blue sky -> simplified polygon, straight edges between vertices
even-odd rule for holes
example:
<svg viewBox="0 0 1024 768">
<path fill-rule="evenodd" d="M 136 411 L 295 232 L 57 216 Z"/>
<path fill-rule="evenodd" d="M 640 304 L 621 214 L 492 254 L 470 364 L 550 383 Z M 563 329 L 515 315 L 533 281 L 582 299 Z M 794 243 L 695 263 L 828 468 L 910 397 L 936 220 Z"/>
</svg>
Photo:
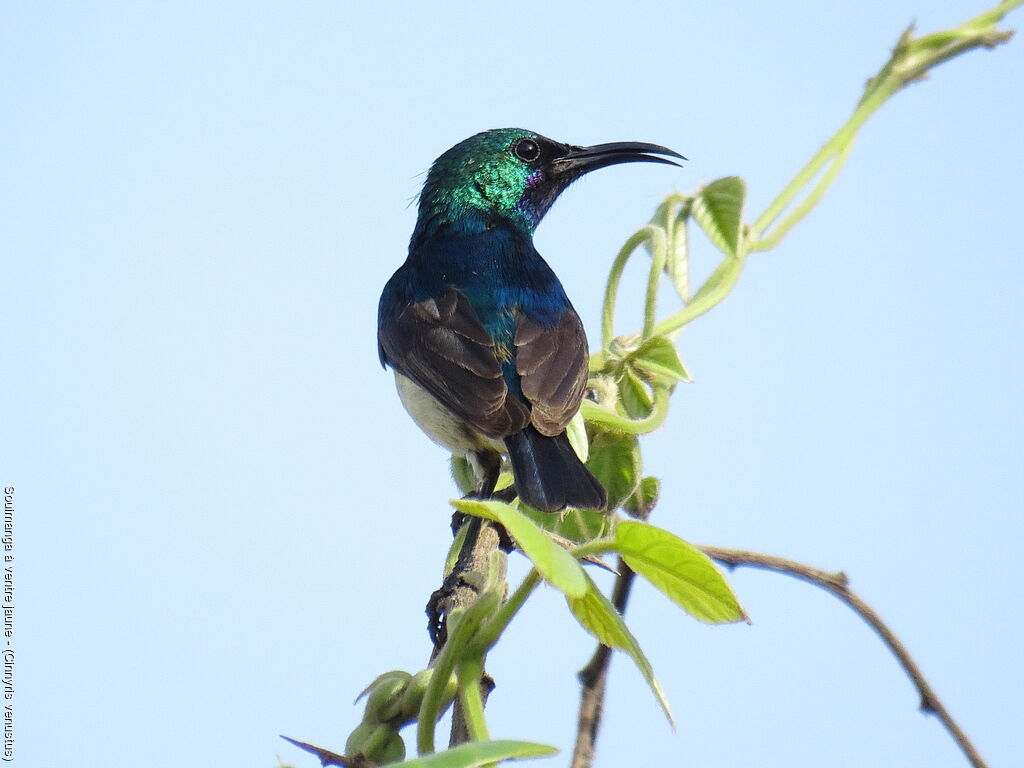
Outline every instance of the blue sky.
<svg viewBox="0 0 1024 768">
<path fill-rule="evenodd" d="M 848 115 L 861 89 L 908 22 L 928 31 L 961 22 L 987 6 L 956 2 L 675 4 L 639 1 L 627 7 L 577 2 L 495 7 L 480 4 L 206 3 L 7 3 L 0 19 L 3 121 L 0 245 L 3 266 L 0 484 L 17 487 L 16 735 L 19 765 L 126 766 L 317 764 L 277 738 L 279 733 L 339 749 L 362 713 L 350 701 L 379 671 L 421 668 L 429 655 L 422 606 L 440 579 L 452 494 L 445 455 L 408 420 L 375 353 L 375 310 L 380 288 L 403 259 L 423 171 L 448 146 L 486 127 L 523 126 L 574 144 L 636 139 L 666 144 L 691 158 L 683 170 L 634 165 L 600 171 L 572 187 L 536 234 L 595 340 L 603 282 L 613 254 L 666 194 L 735 173 L 747 179 L 751 219 Z M 1022 492 L 1020 172 L 1024 41 L 954 61 L 883 108 L 865 128 L 847 168 L 820 207 L 776 251 L 754 255 L 735 293 L 681 336 L 681 353 L 696 381 L 676 392 L 668 426 L 645 444 L 646 470 L 664 478 L 656 522 L 695 542 L 757 549 L 844 571 L 911 648 L 940 695 L 992 765 L 1009 765 L 1019 752 Z M 740 571 L 730 577 L 754 625 L 707 628 L 682 615 L 651 589 L 638 589 L 627 618 L 655 666 L 678 719 L 673 734 L 627 659 L 614 661 L 598 763 L 715 766 L 965 765 L 939 722 L 918 713 L 915 691 L 870 630 L 828 595 L 779 575 Z M 575 674 L 593 648 L 549 588 L 528 604 L 488 663 L 499 686 L 489 705 L 492 735 L 552 743 L 570 753 L 578 695 Z M 714 256 L 702 242 L 693 269 L 706 275 Z M 639 304 L 624 305 L 622 331 L 639 324 Z"/>
</svg>

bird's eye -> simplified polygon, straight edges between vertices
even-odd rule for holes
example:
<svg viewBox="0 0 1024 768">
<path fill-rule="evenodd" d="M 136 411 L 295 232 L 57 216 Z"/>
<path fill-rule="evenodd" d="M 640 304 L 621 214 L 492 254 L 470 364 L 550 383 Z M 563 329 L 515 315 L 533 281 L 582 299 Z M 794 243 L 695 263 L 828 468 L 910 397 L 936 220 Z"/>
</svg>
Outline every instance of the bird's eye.
<svg viewBox="0 0 1024 768">
<path fill-rule="evenodd" d="M 541 153 L 540 148 L 535 140 L 528 138 L 524 138 L 516 143 L 514 150 L 517 157 L 526 162 L 532 162 L 538 159 Z"/>
</svg>

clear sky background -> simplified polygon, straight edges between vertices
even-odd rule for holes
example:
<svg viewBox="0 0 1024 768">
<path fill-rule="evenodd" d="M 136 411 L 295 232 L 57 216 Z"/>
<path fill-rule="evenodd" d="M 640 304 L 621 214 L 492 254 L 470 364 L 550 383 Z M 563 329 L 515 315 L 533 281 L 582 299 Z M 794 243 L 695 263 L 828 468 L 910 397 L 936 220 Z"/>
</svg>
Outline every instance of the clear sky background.
<svg viewBox="0 0 1024 768">
<path fill-rule="evenodd" d="M 666 144 L 691 158 L 684 169 L 633 165 L 599 171 L 572 187 L 536 236 L 596 340 L 601 292 L 612 255 L 666 194 L 735 173 L 747 179 L 752 219 L 842 121 L 908 22 L 930 32 L 968 19 L 991 2 L 639 3 L 5 3 L 0 15 L 2 350 L 0 484 L 16 486 L 16 726 L 18 766 L 152 766 L 315 766 L 317 761 L 276 738 L 281 733 L 340 750 L 362 712 L 351 700 L 379 671 L 422 668 L 429 654 L 422 606 L 438 582 L 449 533 L 447 456 L 412 425 L 377 360 L 374 317 L 380 288 L 404 258 L 423 171 L 448 146 L 486 127 L 523 126 L 574 144 L 636 139 Z M 901 635 L 950 709 L 994 767 L 1017 764 L 1024 719 L 1020 558 L 1023 442 L 1021 335 L 1024 40 L 953 61 L 885 106 L 867 125 L 846 169 L 819 209 L 774 252 L 754 255 L 735 293 L 681 336 L 681 352 L 696 381 L 676 392 L 668 427 L 645 443 L 646 469 L 665 481 L 654 521 L 697 543 L 751 548 L 849 572 L 853 585 Z M 627 616 L 661 679 L 679 721 L 673 734 L 628 658 L 614 660 L 598 765 L 962 767 L 965 761 L 937 721 L 919 714 L 915 690 L 871 631 L 829 595 L 781 576 L 743 570 L 729 577 L 755 623 L 711 629 L 687 618 L 649 587 L 639 587 Z M 565 750 L 548 765 L 567 765 L 579 696 L 575 674 L 594 647 L 549 588 L 530 601 L 488 663 L 499 686 L 489 704 L 493 736 L 545 741 Z M 639 301 L 625 302 L 619 329 L 639 327 Z M 715 257 L 701 242 L 693 269 L 706 275 Z"/>
</svg>

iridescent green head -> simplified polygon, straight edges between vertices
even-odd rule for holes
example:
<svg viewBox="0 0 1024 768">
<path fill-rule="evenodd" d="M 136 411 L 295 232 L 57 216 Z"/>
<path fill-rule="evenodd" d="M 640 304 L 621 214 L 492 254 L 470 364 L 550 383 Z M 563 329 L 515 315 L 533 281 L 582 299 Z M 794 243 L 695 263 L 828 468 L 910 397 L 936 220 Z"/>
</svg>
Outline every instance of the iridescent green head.
<svg viewBox="0 0 1024 768">
<path fill-rule="evenodd" d="M 419 219 L 414 237 L 436 232 L 446 225 L 459 226 L 460 222 L 483 221 L 487 227 L 511 226 L 531 234 L 560 193 L 576 179 L 589 171 L 615 164 L 629 162 L 675 163 L 658 155 L 682 158 L 678 153 L 658 145 L 635 142 L 624 142 L 582 147 L 560 143 L 528 130 L 509 128 L 482 132 L 461 142 L 440 156 L 431 168 L 420 196 Z"/>
</svg>

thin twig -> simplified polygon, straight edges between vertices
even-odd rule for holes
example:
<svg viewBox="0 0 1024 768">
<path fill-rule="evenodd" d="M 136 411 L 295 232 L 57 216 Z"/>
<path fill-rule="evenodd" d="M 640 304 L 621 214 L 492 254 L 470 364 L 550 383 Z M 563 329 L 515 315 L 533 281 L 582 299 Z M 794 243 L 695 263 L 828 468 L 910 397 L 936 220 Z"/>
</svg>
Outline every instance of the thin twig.
<svg viewBox="0 0 1024 768">
<path fill-rule="evenodd" d="M 607 674 L 611 658 L 611 648 L 599 644 L 592 658 L 578 674 L 582 687 L 577 734 L 571 768 L 588 768 L 592 765 L 597 735 L 600 727 Z M 620 614 L 624 613 L 634 579 L 635 574 L 620 557 L 617 577 L 614 584 L 611 601 Z"/>
<path fill-rule="evenodd" d="M 921 700 L 920 708 L 922 712 L 934 714 L 953 737 L 974 768 L 986 768 L 986 764 L 972 743 L 947 710 L 902 642 L 882 620 L 877 613 L 849 588 L 849 580 L 844 572 L 829 573 L 798 562 L 759 553 L 707 546 L 698 547 L 711 558 L 730 567 L 746 566 L 769 570 L 795 577 L 826 590 L 846 604 L 866 622 L 883 641 L 896 658 L 920 694 Z"/>
<path fill-rule="evenodd" d="M 369 761 L 360 755 L 353 757 L 343 756 L 326 749 L 282 735 L 279 737 L 316 756 L 324 767 L 333 766 L 338 766 L 342 768 L 373 768 L 376 764 Z"/>
<path fill-rule="evenodd" d="M 472 740 L 469 727 L 460 697 L 456 696 L 453 706 L 452 725 L 449 744 L 450 748 Z M 480 679 L 480 694 L 482 705 L 486 706 L 488 697 L 495 687 L 494 679 L 485 672 Z"/>
</svg>

